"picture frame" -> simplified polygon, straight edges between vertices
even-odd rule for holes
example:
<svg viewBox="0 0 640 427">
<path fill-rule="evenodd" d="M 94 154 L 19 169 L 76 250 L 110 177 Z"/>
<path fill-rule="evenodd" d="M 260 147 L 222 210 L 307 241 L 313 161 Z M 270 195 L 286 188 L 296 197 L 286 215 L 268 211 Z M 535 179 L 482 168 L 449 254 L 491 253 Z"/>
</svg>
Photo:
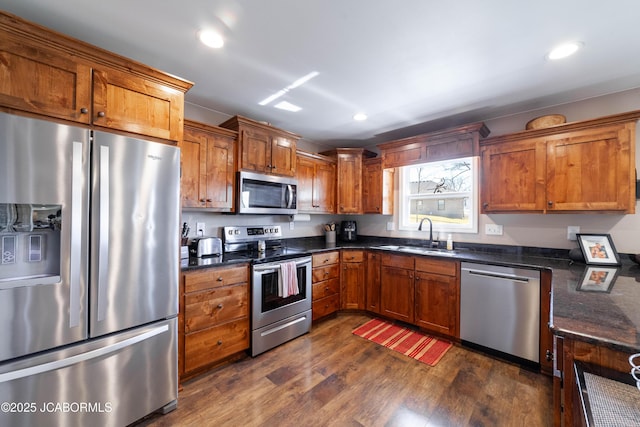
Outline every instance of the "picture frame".
<svg viewBox="0 0 640 427">
<path fill-rule="evenodd" d="M 576 236 L 584 257 L 586 264 L 607 265 L 620 265 L 620 258 L 616 250 L 610 235 L 608 234 L 586 234 L 578 233 Z"/>
<path fill-rule="evenodd" d="M 580 280 L 577 289 L 578 291 L 589 292 L 610 293 L 611 290 L 620 270 L 614 267 L 599 267 L 586 267 Z"/>
</svg>

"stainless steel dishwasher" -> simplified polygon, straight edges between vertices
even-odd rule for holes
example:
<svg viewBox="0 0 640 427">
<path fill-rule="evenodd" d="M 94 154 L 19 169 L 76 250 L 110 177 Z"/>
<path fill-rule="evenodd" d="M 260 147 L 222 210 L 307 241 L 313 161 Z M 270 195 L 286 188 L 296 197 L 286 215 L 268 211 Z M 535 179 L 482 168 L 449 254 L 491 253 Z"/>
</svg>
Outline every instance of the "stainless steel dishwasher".
<svg viewBox="0 0 640 427">
<path fill-rule="evenodd" d="M 539 363 L 540 301 L 540 273 L 536 270 L 463 262 L 461 266 L 461 287 L 460 338 L 464 344 L 473 344 L 503 353 L 528 362 Z"/>
</svg>

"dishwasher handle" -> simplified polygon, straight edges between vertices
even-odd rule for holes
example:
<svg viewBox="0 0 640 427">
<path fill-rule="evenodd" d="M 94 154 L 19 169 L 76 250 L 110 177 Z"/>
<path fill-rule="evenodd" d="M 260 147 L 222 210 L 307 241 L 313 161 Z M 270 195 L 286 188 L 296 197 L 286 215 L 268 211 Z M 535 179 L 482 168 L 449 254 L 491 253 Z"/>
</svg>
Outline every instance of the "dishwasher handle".
<svg viewBox="0 0 640 427">
<path fill-rule="evenodd" d="M 463 269 L 463 272 L 466 271 L 473 276 L 488 277 L 502 280 L 506 280 L 514 282 L 528 283 L 533 280 L 537 280 L 537 279 L 520 276 L 503 274 L 494 272 L 467 269 Z"/>
</svg>

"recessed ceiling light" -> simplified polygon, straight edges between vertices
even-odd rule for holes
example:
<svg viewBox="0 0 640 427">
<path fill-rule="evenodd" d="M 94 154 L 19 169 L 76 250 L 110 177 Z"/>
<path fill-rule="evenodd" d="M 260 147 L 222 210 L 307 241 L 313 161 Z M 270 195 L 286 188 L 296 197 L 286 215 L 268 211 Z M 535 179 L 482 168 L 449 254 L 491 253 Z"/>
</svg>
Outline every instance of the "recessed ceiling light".
<svg viewBox="0 0 640 427">
<path fill-rule="evenodd" d="M 561 59 L 569 56 L 577 52 L 584 44 L 580 42 L 568 42 L 570 43 L 565 43 L 556 47 L 547 55 L 548 59 L 553 60 Z"/>
<path fill-rule="evenodd" d="M 358 121 L 362 121 L 367 120 L 367 115 L 363 113 L 357 113 L 353 115 L 353 120 Z"/>
<path fill-rule="evenodd" d="M 218 49 L 224 47 L 224 40 L 222 36 L 218 31 L 212 30 L 200 30 L 197 35 L 200 41 L 204 44 L 209 47 Z"/>
<path fill-rule="evenodd" d="M 277 104 L 274 105 L 275 108 L 277 108 L 288 111 L 293 112 L 297 112 L 301 110 L 302 108 L 286 101 L 282 101 Z"/>
</svg>

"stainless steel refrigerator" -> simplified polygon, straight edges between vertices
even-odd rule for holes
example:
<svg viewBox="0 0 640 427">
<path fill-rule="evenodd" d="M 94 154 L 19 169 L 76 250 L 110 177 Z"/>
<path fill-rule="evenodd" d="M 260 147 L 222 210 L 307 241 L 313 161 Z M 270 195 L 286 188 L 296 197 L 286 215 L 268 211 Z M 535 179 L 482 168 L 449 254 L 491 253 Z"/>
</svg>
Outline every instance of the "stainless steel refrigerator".
<svg viewBox="0 0 640 427">
<path fill-rule="evenodd" d="M 0 113 L 0 333 L 0 425 L 23 426 L 124 426 L 158 409 L 170 410 L 175 407 L 177 396 L 177 329 L 179 254 L 179 149 L 168 145 L 39 120 Z"/>
</svg>

